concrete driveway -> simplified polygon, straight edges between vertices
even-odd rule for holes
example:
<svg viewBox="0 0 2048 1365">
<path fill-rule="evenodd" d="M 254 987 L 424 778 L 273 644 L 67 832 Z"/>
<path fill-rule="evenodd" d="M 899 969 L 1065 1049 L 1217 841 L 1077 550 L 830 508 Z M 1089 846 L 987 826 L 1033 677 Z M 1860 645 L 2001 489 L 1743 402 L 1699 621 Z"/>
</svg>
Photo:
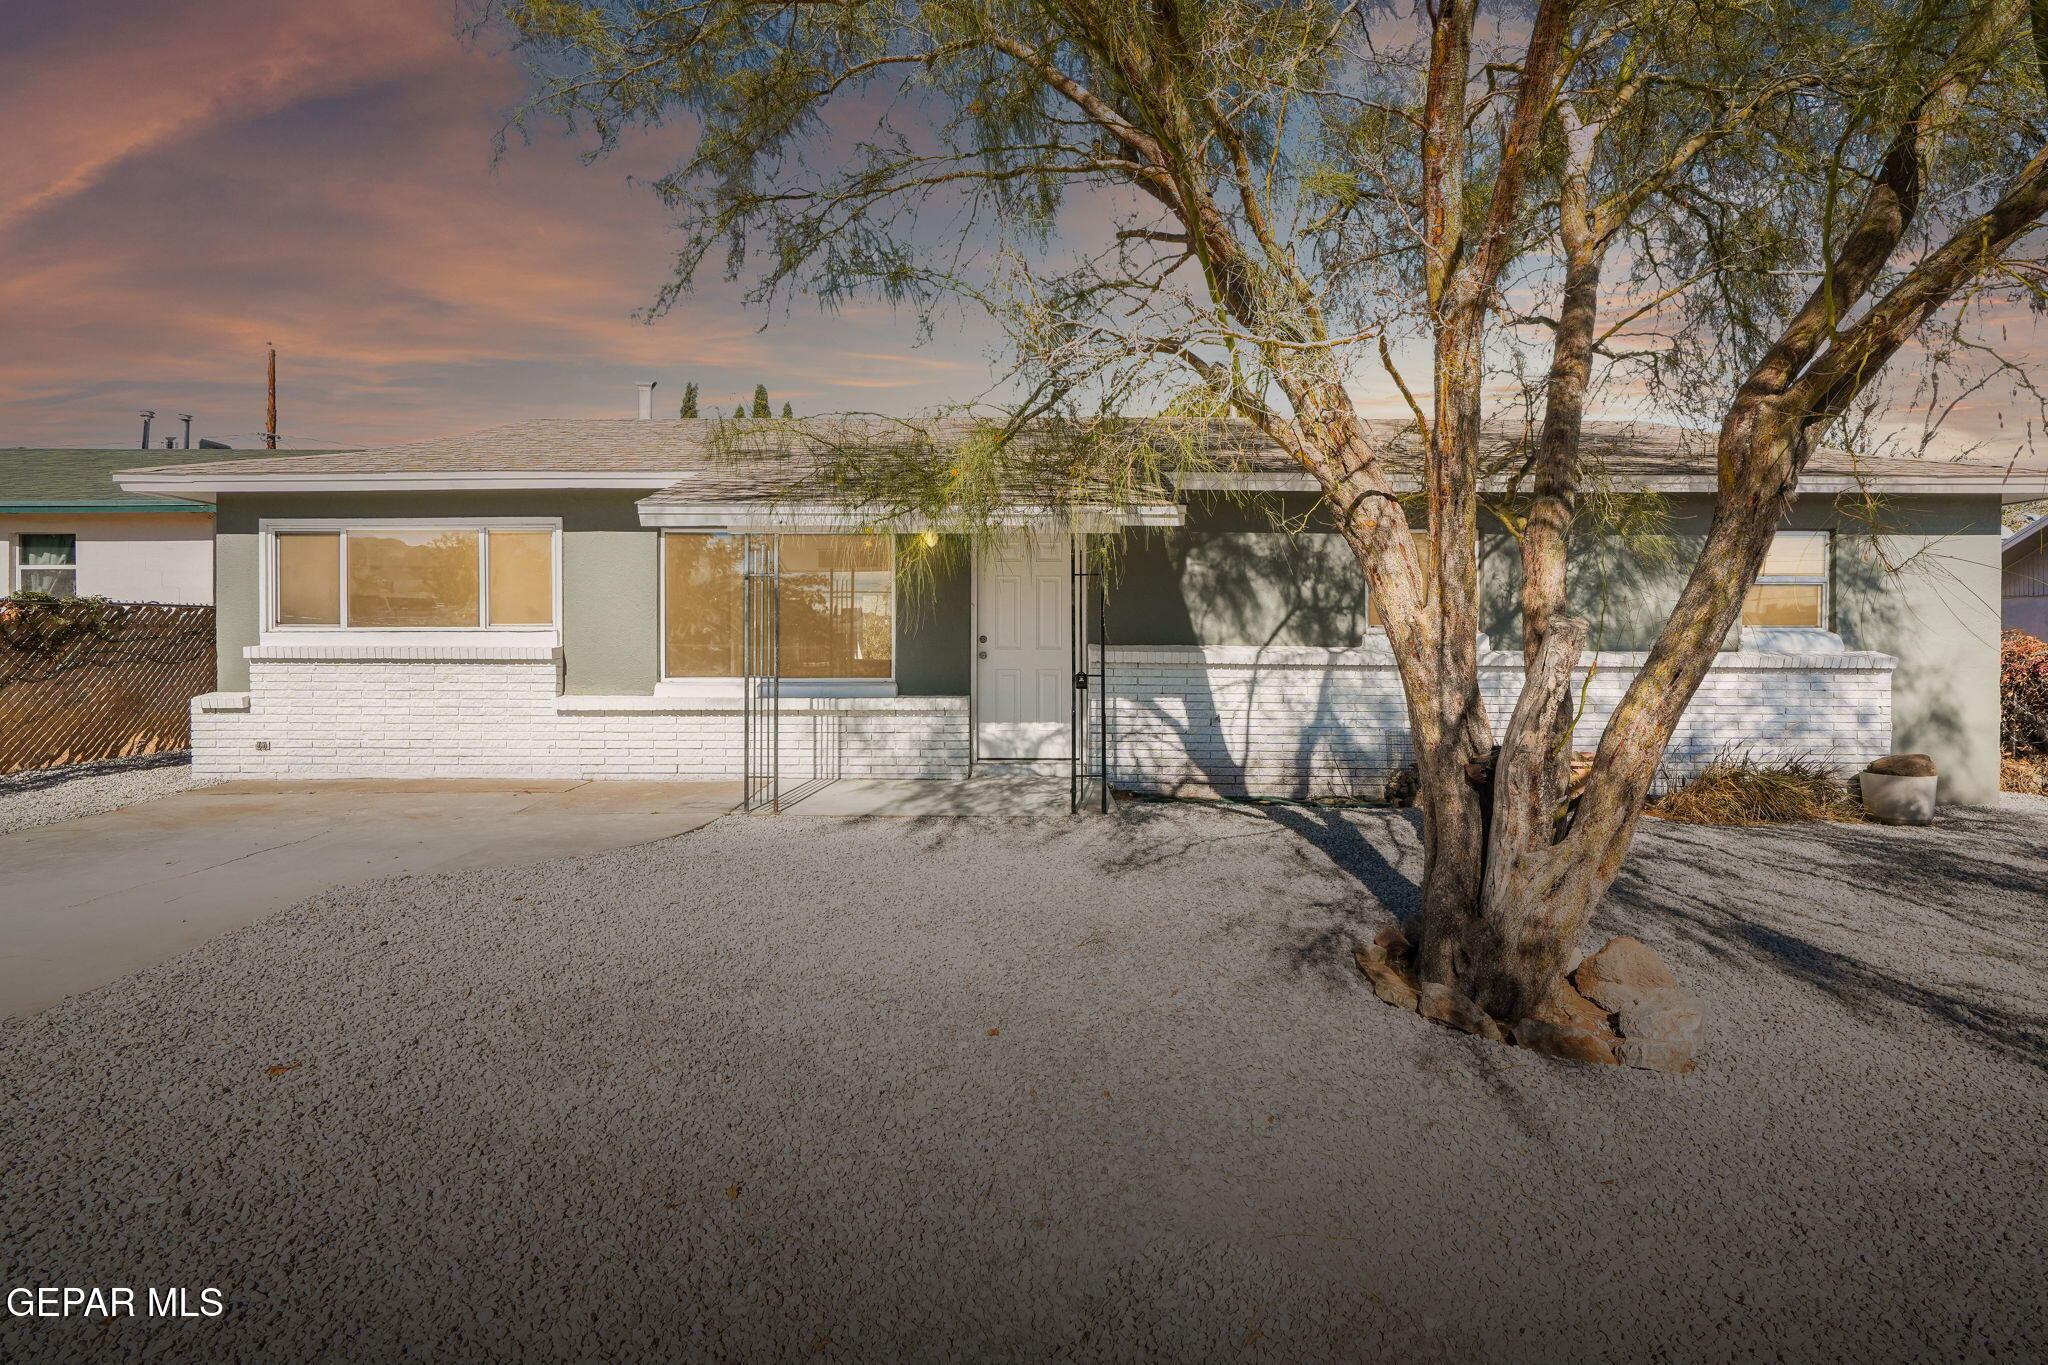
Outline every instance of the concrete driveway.
<svg viewBox="0 0 2048 1365">
<path fill-rule="evenodd" d="M 0 1016 L 21 1016 L 117 979 L 331 888 L 391 875 L 495 866 L 596 853 L 688 832 L 729 811 L 739 798 L 737 782 L 517 782 L 470 779 L 442 781 L 231 782 L 0 837 Z"/>
</svg>

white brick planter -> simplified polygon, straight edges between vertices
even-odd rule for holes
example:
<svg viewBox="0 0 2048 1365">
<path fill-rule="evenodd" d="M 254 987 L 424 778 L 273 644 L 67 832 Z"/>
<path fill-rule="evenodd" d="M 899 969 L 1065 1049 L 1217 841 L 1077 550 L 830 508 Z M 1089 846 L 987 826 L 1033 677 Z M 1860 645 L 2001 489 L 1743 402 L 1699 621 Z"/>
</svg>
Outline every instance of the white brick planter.
<svg viewBox="0 0 2048 1365">
<path fill-rule="evenodd" d="M 1113 782 L 1133 789 L 1182 794 L 1379 795 L 1387 777 L 1410 759 L 1405 705 L 1391 653 L 1382 645 L 1352 651 L 1293 647 L 1111 647 L 1106 653 Z M 1890 750 L 1892 656 L 1859 652 L 1803 655 L 1746 652 L 1727 652 L 1693 698 L 1666 759 L 1671 772 L 1682 773 L 1732 745 L 1747 745 L 1758 755 L 1810 755 L 1851 770 Z M 1584 705 L 1575 740 L 1579 748 L 1593 747 L 1603 723 L 1646 657 L 1638 653 L 1589 654 L 1579 673 Z M 1497 735 L 1504 728 L 1522 680 L 1521 655 L 1490 650 L 1481 655 L 1482 688 Z"/>
<path fill-rule="evenodd" d="M 737 701 L 683 698 L 563 696 L 557 654 L 548 648 L 344 647 L 261 646 L 249 649 L 251 688 L 247 694 L 207 694 L 193 702 L 194 762 L 198 775 L 217 778 L 474 777 L 553 778 L 735 778 L 740 776 L 743 720 Z M 780 744 L 785 782 L 825 778 L 965 777 L 968 751 L 967 702 L 961 697 L 785 700 Z"/>
</svg>

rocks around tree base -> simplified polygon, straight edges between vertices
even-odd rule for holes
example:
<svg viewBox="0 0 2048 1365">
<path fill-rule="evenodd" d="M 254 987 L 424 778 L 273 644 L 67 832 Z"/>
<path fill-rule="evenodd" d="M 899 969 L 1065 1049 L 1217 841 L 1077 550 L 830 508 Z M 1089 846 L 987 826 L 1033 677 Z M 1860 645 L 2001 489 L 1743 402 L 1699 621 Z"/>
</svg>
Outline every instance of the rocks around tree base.
<svg viewBox="0 0 2048 1365">
<path fill-rule="evenodd" d="M 1416 1009 L 1418 993 L 1405 938 L 1398 929 L 1382 929 L 1370 946 L 1354 950 L 1354 961 L 1366 976 L 1379 999 L 1398 1008 Z M 1398 959 L 1393 951 L 1397 945 L 1400 953 Z"/>
<path fill-rule="evenodd" d="M 1419 986 L 1416 1011 L 1425 1018 L 1498 1042 L 1506 1040 L 1499 1024 L 1472 1002 L 1452 989 L 1435 982 Z"/>
<path fill-rule="evenodd" d="M 1676 979 L 1648 947 L 1632 937 L 1618 936 L 1611 939 L 1596 952 L 1588 956 L 1570 976 L 1570 981 L 1579 992 L 1609 1012 L 1632 1008 L 1656 991 L 1678 988 Z"/>
<path fill-rule="evenodd" d="M 1618 1061 L 1613 1040 L 1590 1029 L 1529 1017 L 1514 1025 L 1513 1041 L 1517 1046 L 1573 1061 L 1612 1065 Z"/>
<path fill-rule="evenodd" d="M 1401 967 L 1383 962 L 1374 963 L 1363 950 L 1353 955 L 1360 969 L 1367 977 L 1377 997 L 1385 1003 L 1404 1009 L 1416 1009 L 1418 993 L 1412 974 Z"/>
<path fill-rule="evenodd" d="M 1693 1046 L 1689 1044 L 1654 1038 L 1624 1038 L 1616 1047 L 1617 1059 L 1628 1066 L 1677 1074 L 1687 1074 L 1697 1069 Z"/>
<path fill-rule="evenodd" d="M 1534 1018 L 1548 1023 L 1600 1032 L 1611 1032 L 1610 1012 L 1581 993 L 1567 977 L 1560 979 L 1550 999 L 1532 1014 Z"/>
<path fill-rule="evenodd" d="M 1645 944 L 1626 936 L 1616 936 L 1583 961 L 1538 1012 L 1506 1029 L 1470 1000 L 1443 984 L 1417 982 L 1412 946 L 1399 928 L 1379 930 L 1371 944 L 1356 950 L 1353 958 L 1381 1000 L 1459 1030 L 1571 1061 L 1605 1065 L 1620 1064 L 1677 1074 L 1693 1072 L 1703 1019 L 1701 1006 Z"/>
</svg>

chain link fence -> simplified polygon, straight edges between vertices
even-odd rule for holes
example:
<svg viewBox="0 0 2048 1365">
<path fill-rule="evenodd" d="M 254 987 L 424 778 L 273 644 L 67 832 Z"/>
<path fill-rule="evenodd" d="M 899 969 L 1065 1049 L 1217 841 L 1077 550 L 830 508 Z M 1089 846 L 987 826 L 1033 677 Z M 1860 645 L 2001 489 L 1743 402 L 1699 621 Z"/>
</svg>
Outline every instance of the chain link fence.
<svg viewBox="0 0 2048 1365">
<path fill-rule="evenodd" d="M 213 689 L 215 680 L 214 608 L 210 606 L 111 603 L 100 599 L 57 599 L 25 594 L 0 601 L 0 774 L 190 748 L 190 699 Z"/>
</svg>

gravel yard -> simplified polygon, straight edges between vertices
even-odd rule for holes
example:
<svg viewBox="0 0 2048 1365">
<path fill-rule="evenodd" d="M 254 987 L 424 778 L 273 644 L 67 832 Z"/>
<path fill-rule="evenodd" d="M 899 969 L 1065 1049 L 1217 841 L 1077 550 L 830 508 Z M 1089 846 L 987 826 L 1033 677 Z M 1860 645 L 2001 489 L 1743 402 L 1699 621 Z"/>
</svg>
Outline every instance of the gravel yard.
<svg viewBox="0 0 2048 1365">
<path fill-rule="evenodd" d="M 1377 1003 L 1349 964 L 1350 944 L 1411 906 L 1418 836 L 1400 813 L 1154 806 L 1081 821 L 723 819 L 691 835 L 582 859 L 383 881 L 330 894 L 0 1031 L 6 1282 L 220 1287 L 229 1309 L 218 1320 L 0 1323 L 0 1356 L 42 1360 L 545 1359 L 1790 1361 L 2042 1358 L 2048 1133 L 2048 817 L 2022 808 L 1959 815 L 1930 830 L 1841 827 L 1733 831 L 1651 824 L 1599 930 L 1642 936 L 1709 1005 L 1702 1070 L 1686 1077 L 1570 1065 L 1452 1033 Z"/>
<path fill-rule="evenodd" d="M 179 752 L 142 757 L 108 760 L 0 776 L 0 834 L 113 810 L 193 787 L 188 753 Z"/>
</svg>

